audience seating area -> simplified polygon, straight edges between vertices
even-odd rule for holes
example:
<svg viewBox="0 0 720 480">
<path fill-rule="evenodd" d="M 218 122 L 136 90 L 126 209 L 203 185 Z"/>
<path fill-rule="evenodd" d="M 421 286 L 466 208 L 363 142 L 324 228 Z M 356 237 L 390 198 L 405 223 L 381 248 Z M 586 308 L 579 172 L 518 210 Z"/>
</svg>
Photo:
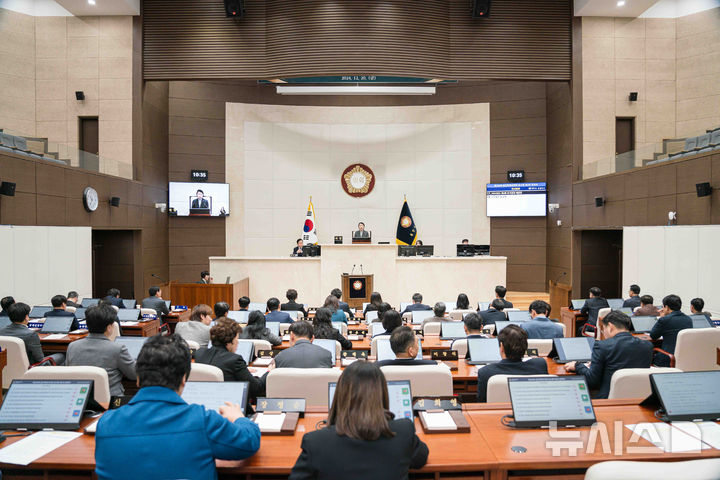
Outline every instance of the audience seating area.
<svg viewBox="0 0 720 480">
<path fill-rule="evenodd" d="M 676 160 L 692 156 L 697 154 L 701 154 L 720 150 L 720 127 L 708 131 L 704 134 L 698 136 L 686 138 L 684 145 L 681 151 L 669 154 L 667 157 L 653 160 L 646 163 L 647 166 L 654 165 L 667 161 Z"/>
</svg>

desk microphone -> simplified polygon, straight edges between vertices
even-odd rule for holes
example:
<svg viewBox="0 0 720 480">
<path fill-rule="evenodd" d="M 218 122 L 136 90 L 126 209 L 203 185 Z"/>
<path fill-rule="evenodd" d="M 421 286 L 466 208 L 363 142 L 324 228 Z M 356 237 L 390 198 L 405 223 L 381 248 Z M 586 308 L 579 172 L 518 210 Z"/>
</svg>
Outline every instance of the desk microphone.
<svg viewBox="0 0 720 480">
<path fill-rule="evenodd" d="M 562 272 L 562 274 L 561 274 L 557 277 L 555 282 L 557 283 L 557 282 L 567 274 L 567 272 Z"/>
<path fill-rule="evenodd" d="M 353 266 L 353 268 L 350 275 L 353 275 L 355 267 L 356 267 L 355 263 Z"/>
<path fill-rule="evenodd" d="M 151 276 L 160 280 L 164 283 L 166 283 L 166 281 L 157 275 L 153 273 L 151 273 Z"/>
</svg>

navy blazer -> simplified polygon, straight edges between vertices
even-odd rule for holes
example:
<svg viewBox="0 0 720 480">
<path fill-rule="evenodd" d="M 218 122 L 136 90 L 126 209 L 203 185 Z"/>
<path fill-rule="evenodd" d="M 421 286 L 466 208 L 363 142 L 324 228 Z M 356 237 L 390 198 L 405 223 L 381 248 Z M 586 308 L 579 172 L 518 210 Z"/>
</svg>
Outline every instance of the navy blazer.
<svg viewBox="0 0 720 480">
<path fill-rule="evenodd" d="M 504 309 L 510 308 L 514 308 L 514 307 L 513 303 L 508 301 L 504 298 L 501 299 L 504 303 Z"/>
<path fill-rule="evenodd" d="M 429 306 L 421 303 L 414 303 L 409 305 L 405 308 L 401 314 L 401 315 L 408 312 L 419 311 L 428 311 L 433 309 Z"/>
<path fill-rule="evenodd" d="M 514 361 L 507 359 L 503 359 L 499 362 L 487 365 L 478 369 L 477 401 L 482 403 L 487 402 L 487 385 L 490 377 L 500 374 L 511 375 L 523 375 L 548 374 L 546 359 L 542 358 L 533 358 L 527 361 Z"/>
<path fill-rule="evenodd" d="M 188 405 L 175 391 L 164 387 L 153 386 L 141 388 L 128 404 L 121 408 L 107 411 L 98 421 L 95 442 L 96 475 L 101 479 L 118 479 L 141 478 L 145 480 L 177 478 L 196 479 L 217 479 L 215 459 L 238 460 L 252 456 L 260 448 L 260 431 L 258 425 L 246 418 L 240 418 L 231 423 L 214 411 L 197 404 Z M 132 451 L 132 457 L 118 453 Z"/>
<path fill-rule="evenodd" d="M 288 301 L 287 303 L 281 304 L 281 306 L 280 310 L 283 311 L 298 311 L 302 312 L 304 317 L 307 318 L 308 316 L 303 304 L 298 304 L 300 303 Z"/>
<path fill-rule="evenodd" d="M 592 398 L 608 398 L 612 376 L 615 371 L 625 368 L 649 368 L 651 364 L 653 347 L 650 342 L 632 336 L 630 332 L 618 332 L 614 337 L 599 341 L 595 341 L 592 353 L 590 367 L 583 363 L 576 363 L 576 373 L 585 376 L 589 388 L 599 390 Z"/>
<path fill-rule="evenodd" d="M 350 319 L 354 318 L 354 315 L 353 310 L 351 310 L 347 302 L 339 301 L 339 309 L 344 311 L 348 313 Z"/>
<path fill-rule="evenodd" d="M 674 354 L 678 333 L 682 330 L 688 328 L 693 328 L 693 323 L 691 318 L 680 311 L 674 311 L 669 314 L 659 318 L 651 330 L 650 335 L 653 340 L 657 340 L 661 337 L 663 338 L 661 349 L 671 354 Z"/>
<path fill-rule="evenodd" d="M 45 317 L 60 316 L 73 317 L 73 321 L 71 325 L 70 330 L 71 331 L 79 329 L 79 322 L 73 313 L 65 310 L 59 309 L 53 309 L 45 314 Z"/>
<path fill-rule="evenodd" d="M 277 310 L 269 312 L 265 316 L 266 322 L 293 323 L 294 319 L 288 313 Z"/>
<path fill-rule="evenodd" d="M 487 310 L 479 312 L 482 320 L 483 326 L 492 324 L 494 325 L 496 321 L 507 321 L 507 317 L 505 313 L 501 311 L 497 310 L 493 308 L 490 308 Z"/>
<path fill-rule="evenodd" d="M 563 330 L 561 324 L 553 321 L 544 316 L 537 316 L 529 322 L 522 322 L 520 326 L 528 333 L 528 339 L 542 339 L 563 338 Z"/>
<path fill-rule="evenodd" d="M 594 297 L 592 298 L 588 298 L 585 303 L 581 309 L 581 314 L 588 316 L 587 324 L 596 325 L 599 311 L 600 309 L 610 307 L 606 299 L 602 297 Z"/>
<path fill-rule="evenodd" d="M 437 365 L 437 362 L 434 360 L 419 360 L 412 358 L 403 358 L 399 359 L 389 359 L 376 362 L 377 367 L 390 366 L 408 366 L 431 365 Z"/>
<path fill-rule="evenodd" d="M 117 297 L 107 296 L 103 299 L 111 304 L 111 305 L 116 306 L 119 308 L 125 308 L 125 306 L 121 298 Z"/>
<path fill-rule="evenodd" d="M 633 309 L 637 307 L 641 306 L 640 296 L 636 295 L 624 300 L 623 304 L 623 308 L 631 308 Z"/>
</svg>

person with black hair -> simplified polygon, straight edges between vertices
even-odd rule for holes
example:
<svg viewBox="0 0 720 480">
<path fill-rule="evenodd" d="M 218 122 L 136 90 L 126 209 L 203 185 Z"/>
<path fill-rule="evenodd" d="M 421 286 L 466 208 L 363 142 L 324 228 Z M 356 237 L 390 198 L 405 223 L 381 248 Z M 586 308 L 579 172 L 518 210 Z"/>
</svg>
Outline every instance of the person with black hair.
<svg viewBox="0 0 720 480">
<path fill-rule="evenodd" d="M 293 248 L 292 256 L 301 257 L 305 256 L 305 254 L 303 250 L 304 243 L 302 239 L 298 238 L 296 241 L 296 247 Z"/>
<path fill-rule="evenodd" d="M 466 334 L 466 338 L 462 338 L 454 340 L 450 350 L 458 350 L 455 347 L 455 342 L 463 342 L 467 345 L 468 340 L 472 338 L 484 338 L 482 333 L 483 323 L 482 319 L 478 313 L 472 312 L 464 315 L 463 321 Z M 469 350 L 466 346 L 466 355 L 465 357 L 466 361 L 471 360 L 471 355 Z"/>
<path fill-rule="evenodd" d="M 350 319 L 354 319 L 354 312 L 350 308 L 348 303 L 341 300 L 342 298 L 342 291 L 338 288 L 334 288 L 330 294 L 334 296 L 338 299 L 339 303 L 339 309 L 343 310 L 344 312 L 348 313 Z"/>
<path fill-rule="evenodd" d="M 312 323 L 314 338 L 321 339 L 330 339 L 338 341 L 340 343 L 343 350 L 351 350 L 353 345 L 351 341 L 345 338 L 340 331 L 333 327 L 332 322 L 332 313 L 330 309 L 323 307 L 315 311 L 315 316 Z M 331 298 L 335 298 L 333 295 Z"/>
<path fill-rule="evenodd" d="M 381 294 L 378 292 L 372 292 L 370 298 L 370 302 L 365 308 L 363 312 L 364 317 L 367 317 L 367 312 L 372 311 L 378 311 L 380 307 L 383 302 Z"/>
<path fill-rule="evenodd" d="M 278 298 L 273 297 L 267 300 L 266 305 L 268 313 L 266 315 L 266 322 L 293 323 L 294 320 L 288 313 L 280 311 L 280 302 Z"/>
<path fill-rule="evenodd" d="M 608 398 L 612 376 L 618 370 L 628 368 L 649 368 L 651 363 L 653 347 L 650 342 L 635 337 L 631 334 L 632 326 L 630 318 L 625 314 L 619 311 L 612 311 L 601 319 L 598 327 L 602 328 L 602 332 L 605 339 L 594 343 L 590 364 L 578 363 L 574 361 L 567 363 L 564 367 L 567 372 L 574 372 L 585 377 L 589 388 L 598 392 L 592 397 L 602 399 Z"/>
<path fill-rule="evenodd" d="M 141 304 L 141 308 L 146 308 L 155 309 L 157 316 L 165 315 L 169 315 L 169 310 L 165 300 L 162 299 L 162 292 L 160 288 L 156 286 L 151 286 L 148 291 L 149 295 L 150 296 L 142 300 Z"/>
<path fill-rule="evenodd" d="M 66 310 L 66 306 L 67 298 L 62 295 L 56 295 L 52 297 L 51 302 L 53 309 L 45 313 L 45 317 L 72 317 L 73 319 L 71 324 L 70 331 L 78 330 L 79 326 L 79 322 L 75 316 L 75 314 Z"/>
<path fill-rule="evenodd" d="M 347 323 L 348 319 L 343 311 L 339 309 L 339 302 L 335 296 L 329 294 L 326 298 L 324 303 L 322 307 L 330 311 L 332 316 L 330 322 L 338 322 Z"/>
<path fill-rule="evenodd" d="M 487 310 L 478 312 L 480 316 L 483 321 L 483 326 L 490 325 L 494 325 L 498 321 L 506 321 L 507 317 L 504 312 L 505 304 L 502 299 L 496 298 L 490 304 Z"/>
<path fill-rule="evenodd" d="M 290 333 L 290 348 L 284 350 L 275 357 L 268 368 L 269 371 L 275 368 L 318 368 L 324 367 L 329 368 L 333 367 L 331 353 L 324 348 L 313 344 L 314 332 L 312 324 L 306 321 L 302 320 L 291 324 L 289 329 Z"/>
<path fill-rule="evenodd" d="M 394 330 L 402 325 L 402 319 L 401 315 L 396 311 L 391 309 L 383 313 L 382 325 L 385 330 L 384 332 L 374 335 L 373 334 L 373 338 L 378 336 L 391 335 Z"/>
<path fill-rule="evenodd" d="M 635 284 L 630 285 L 628 294 L 629 298 L 623 301 L 623 308 L 629 308 L 633 309 L 641 305 L 640 295 L 640 291 L 641 291 L 639 286 Z"/>
<path fill-rule="evenodd" d="M 266 326 L 266 319 L 264 314 L 257 310 L 255 310 L 248 313 L 248 322 L 246 327 L 243 331 L 240 338 L 247 339 L 255 339 L 266 340 L 273 346 L 278 346 L 282 344 L 282 339 L 271 332 Z"/>
<path fill-rule="evenodd" d="M 418 340 L 411 328 L 406 326 L 401 326 L 393 330 L 389 340 L 391 348 L 397 359 L 388 359 L 377 362 L 378 367 L 389 366 L 406 366 L 429 365 L 435 365 L 438 363 L 434 360 L 416 359 L 419 351 L 419 345 Z"/>
<path fill-rule="evenodd" d="M 308 314 L 304 307 L 304 305 L 296 302 L 298 295 L 297 290 L 293 289 L 288 289 L 286 293 L 286 297 L 288 300 L 288 302 L 281 305 L 281 311 L 297 311 L 302 312 L 304 318 L 308 318 Z"/>
<path fill-rule="evenodd" d="M 8 312 L 11 323 L 0 329 L 0 336 L 7 336 L 20 338 L 24 343 L 29 363 L 32 365 L 42 361 L 45 357 L 42 348 L 39 336 L 37 332 L 28 328 L 30 308 L 27 304 L 20 302 L 14 303 L 8 306 Z M 65 355 L 59 354 L 63 359 Z"/>
<path fill-rule="evenodd" d="M 108 290 L 106 297 L 102 300 L 104 300 L 109 304 L 116 307 L 121 308 L 126 308 L 120 296 L 121 294 L 119 290 L 115 288 L 112 288 Z"/>
<path fill-rule="evenodd" d="M 224 302 L 216 302 L 213 307 L 213 310 L 215 317 L 213 320 L 217 320 L 218 319 L 226 316 L 230 309 L 229 303 Z"/>
<path fill-rule="evenodd" d="M 117 320 L 117 314 L 113 308 L 107 305 L 87 307 L 85 318 L 89 334 L 85 338 L 72 342 L 68 345 L 66 365 L 71 366 L 95 366 L 107 370 L 110 390 L 110 395 L 124 395 L 122 380 L 123 376 L 129 380 L 136 381 L 135 363 L 126 346 L 120 343 L 116 343 L 110 340 L 114 329 L 113 325 Z"/>
<path fill-rule="evenodd" d="M 501 361 L 496 363 L 489 364 L 478 370 L 477 401 L 482 403 L 487 402 L 487 385 L 490 378 L 496 374 L 515 375 L 548 374 L 547 364 L 544 358 L 532 358 L 527 361 L 522 360 L 527 350 L 528 342 L 527 333 L 517 325 L 509 324 L 499 332 L 498 338 Z"/>
<path fill-rule="evenodd" d="M 243 296 L 238 299 L 239 311 L 247 311 L 251 302 L 250 298 L 246 296 Z"/>
<path fill-rule="evenodd" d="M 414 293 L 412 297 L 413 303 L 407 306 L 401 313 L 401 315 L 409 312 L 418 311 L 425 311 L 432 310 L 431 307 L 422 303 L 423 297 L 420 293 Z"/>
<path fill-rule="evenodd" d="M 157 335 L 148 339 L 140 351 L 136 365 L 139 391 L 127 405 L 105 413 L 98 422 L 95 437 L 95 472 L 99 478 L 217 478 L 215 459 L 238 460 L 250 457 L 260 448 L 260 429 L 255 423 L 244 417 L 241 407 L 228 401 L 217 412 L 196 404 L 187 404 L 181 396 L 191 369 L 191 355 L 187 343 L 176 334 L 167 336 Z M 132 461 L 117 452 L 146 452 L 132 457 Z M 159 453 L 157 449 L 164 445 L 173 445 Z"/>
<path fill-rule="evenodd" d="M 548 305 L 543 300 L 535 300 L 530 304 L 529 309 L 531 321 L 527 322 L 522 322 L 521 326 L 527 333 L 529 339 L 544 339 L 561 338 L 564 336 L 561 324 L 554 322 L 547 317 L 548 311 Z"/>
<path fill-rule="evenodd" d="M 660 312 L 658 308 L 653 305 L 655 299 L 650 295 L 645 294 L 640 297 L 640 308 L 634 311 L 633 316 L 659 316 Z"/>
<path fill-rule="evenodd" d="M 191 204 L 191 208 L 196 209 L 198 208 L 203 209 L 209 209 L 209 204 L 208 200 L 204 198 L 204 194 L 203 190 L 199 189 L 196 192 L 196 197 L 198 198 L 193 199 Z"/>
<path fill-rule="evenodd" d="M 598 287 L 593 287 L 589 289 L 589 297 L 585 302 L 581 310 L 581 314 L 587 316 L 588 318 L 586 323 L 595 326 L 597 322 L 599 310 L 603 308 L 609 308 L 609 305 L 607 301 L 602 295 L 602 290 Z"/>
<path fill-rule="evenodd" d="M 2 309 L 0 312 L 0 316 L 4 316 L 9 317 L 9 307 L 15 303 L 14 297 L 10 296 L 5 296 L 7 297 L 3 297 L 0 301 L 0 306 Z"/>
<path fill-rule="evenodd" d="M 468 296 L 464 293 L 460 293 L 457 298 L 456 303 L 456 310 L 470 310 L 470 304 Z"/>
<path fill-rule="evenodd" d="M 214 279 L 210 276 L 210 272 L 206 270 L 202 270 L 200 276 L 201 274 L 201 280 L 196 283 L 203 284 L 211 284 L 213 280 Z"/>
<path fill-rule="evenodd" d="M 77 291 L 69 291 L 66 297 L 67 298 L 66 305 L 68 307 L 72 307 L 79 308 L 83 306 L 79 303 L 79 295 Z"/>
<path fill-rule="evenodd" d="M 692 315 L 704 315 L 709 321 L 711 318 L 711 313 L 703 311 L 704 309 L 705 303 L 703 299 L 699 297 L 692 299 L 690 303 L 691 305 L 690 310 Z"/>
<path fill-rule="evenodd" d="M 496 299 L 499 299 L 503 301 L 505 309 L 509 308 L 513 308 L 513 306 L 512 302 L 507 301 L 505 298 L 507 292 L 507 288 L 501 285 L 499 285 L 495 287 L 495 293 Z"/>
<path fill-rule="evenodd" d="M 433 313 L 433 317 L 428 317 L 424 319 L 421 325 L 421 330 L 424 330 L 425 326 L 429 323 L 440 322 L 451 322 L 456 321 L 447 315 L 446 317 L 446 304 L 443 302 L 436 302 L 432 309 Z"/>
<path fill-rule="evenodd" d="M 657 366 L 666 367 L 670 367 L 670 357 L 666 354 L 674 354 L 678 335 L 681 330 L 689 328 L 693 328 L 693 321 L 689 316 L 681 312 L 682 304 L 681 298 L 673 293 L 662 298 L 663 307 L 660 311 L 660 316 L 650 332 L 650 337 L 654 340 L 662 338 L 661 350 L 667 353 L 656 352 L 652 363 Z"/>
</svg>

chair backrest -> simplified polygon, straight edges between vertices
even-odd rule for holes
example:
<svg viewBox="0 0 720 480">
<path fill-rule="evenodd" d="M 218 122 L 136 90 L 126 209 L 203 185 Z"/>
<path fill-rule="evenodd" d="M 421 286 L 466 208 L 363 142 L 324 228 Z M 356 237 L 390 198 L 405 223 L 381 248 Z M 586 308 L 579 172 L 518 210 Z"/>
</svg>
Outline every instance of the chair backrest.
<svg viewBox="0 0 720 480">
<path fill-rule="evenodd" d="M 553 345 L 553 339 L 528 339 L 528 349 L 538 349 L 538 356 L 544 357 L 548 355 L 552 349 Z"/>
<path fill-rule="evenodd" d="M 23 377 L 24 379 L 43 380 L 94 380 L 94 397 L 96 401 L 106 408 L 109 404 L 110 400 L 110 391 L 107 371 L 103 368 L 94 366 L 38 366 L 26 371 Z"/>
<path fill-rule="evenodd" d="M 191 350 L 198 350 L 200 347 L 199 343 L 196 341 L 190 340 L 186 340 L 186 342 L 188 346 Z"/>
<path fill-rule="evenodd" d="M 156 317 L 158 316 L 156 310 L 151 308 L 141 308 L 140 311 L 141 316 L 146 315 L 152 315 Z"/>
<path fill-rule="evenodd" d="M 455 339 L 451 345 L 451 350 L 457 350 L 459 358 L 463 357 L 467 355 L 467 338 L 462 338 L 460 339 Z"/>
<path fill-rule="evenodd" d="M 254 344 L 254 348 L 255 356 L 257 356 L 257 352 L 260 350 L 271 350 L 272 346 L 269 341 L 261 339 L 247 339 L 248 340 L 253 342 Z"/>
<path fill-rule="evenodd" d="M 221 369 L 212 365 L 196 363 L 198 362 L 195 362 L 191 364 L 191 371 L 187 380 L 190 381 L 204 382 L 219 381 L 224 381 L 224 376 Z"/>
<path fill-rule="evenodd" d="M 613 480 L 621 478 L 625 480 L 644 480 L 650 478 L 657 480 L 672 480 L 681 478 L 712 479 L 720 478 L 720 458 L 710 458 L 706 459 L 673 462 L 643 461 L 607 461 L 594 464 L 587 469 L 584 480 Z"/>
<path fill-rule="evenodd" d="M 341 370 L 336 368 L 275 368 L 266 376 L 266 396 L 272 398 L 306 398 L 306 406 L 317 406 L 328 407 L 328 383 L 337 382 L 341 374 Z"/>
<path fill-rule="evenodd" d="M 111 305 L 111 307 L 116 311 L 114 312 L 118 312 L 119 311 L 119 307 L 115 305 Z"/>
<path fill-rule="evenodd" d="M 565 324 L 565 323 L 560 322 L 556 322 L 557 324 L 561 326 L 563 335 L 563 337 L 567 337 L 567 327 Z"/>
<path fill-rule="evenodd" d="M 0 336 L 0 349 L 7 351 L 7 364 L 2 370 L 2 388 L 9 388 L 12 380 L 21 378 L 27 371 L 30 366 L 23 340 L 19 338 L 6 336 Z"/>
<path fill-rule="evenodd" d="M 377 343 L 380 338 L 387 337 L 385 336 L 378 336 L 380 337 L 375 337 L 371 338 L 371 350 L 370 355 L 376 358 L 377 358 Z"/>
<path fill-rule="evenodd" d="M 412 322 L 412 312 L 410 311 L 411 312 L 406 312 L 402 314 L 402 320 L 404 323 L 408 323 Z"/>
<path fill-rule="evenodd" d="M 397 366 L 385 366 L 381 368 L 387 381 L 397 380 L 410 380 L 411 384 L 411 392 L 413 396 L 453 396 L 453 384 L 451 371 L 447 366 L 438 364 L 439 365 Z"/>
<path fill-rule="evenodd" d="M 720 329 L 716 328 L 691 328 L 680 331 L 677 337 L 677 341 L 675 351 L 675 367 L 683 371 L 720 370 L 720 365 L 717 364 L 717 347 L 720 346 Z"/>
<path fill-rule="evenodd" d="M 120 330 L 119 325 L 116 321 L 112 323 L 113 330 L 109 338 L 111 342 L 114 342 L 115 338 L 119 336 L 120 334 Z"/>
<path fill-rule="evenodd" d="M 513 377 L 554 377 L 555 375 L 540 374 L 542 375 L 494 375 L 488 380 L 487 387 L 487 403 L 493 403 L 510 402 L 510 397 L 507 379 Z"/>
<path fill-rule="evenodd" d="M 701 135 L 697 138 L 697 143 L 696 148 L 701 148 L 706 147 L 709 145 L 710 141 L 710 136 L 712 136 L 708 133 Z"/>
<path fill-rule="evenodd" d="M 465 310 L 454 310 L 449 313 L 449 317 L 454 320 L 458 321 L 462 321 L 464 317 L 463 316 L 463 315 L 474 312 L 474 310 L 467 309 Z"/>
<path fill-rule="evenodd" d="M 685 151 L 694 149 L 697 145 L 697 137 L 690 137 L 685 140 L 684 151 L 685 149 Z"/>
<path fill-rule="evenodd" d="M 76 307 L 72 306 L 67 306 L 66 309 L 67 312 L 74 313 L 76 312 Z"/>
<path fill-rule="evenodd" d="M 279 334 L 282 338 L 283 332 L 284 332 L 288 330 L 291 324 L 286 322 L 281 322 L 279 325 Z"/>
<path fill-rule="evenodd" d="M 639 398 L 646 399 L 651 393 L 651 389 L 649 375 L 655 373 L 681 372 L 676 368 L 628 368 L 618 370 L 612 375 L 608 399 L 633 398 Z"/>
<path fill-rule="evenodd" d="M 604 308 L 599 309 L 598 314 L 598 318 L 597 316 L 598 321 L 603 318 L 608 314 L 610 313 L 612 309 L 608 307 Z"/>
<path fill-rule="evenodd" d="M 441 333 L 441 329 L 442 323 L 440 322 L 427 322 L 423 327 L 423 334 L 426 335 L 440 335 Z"/>
</svg>

